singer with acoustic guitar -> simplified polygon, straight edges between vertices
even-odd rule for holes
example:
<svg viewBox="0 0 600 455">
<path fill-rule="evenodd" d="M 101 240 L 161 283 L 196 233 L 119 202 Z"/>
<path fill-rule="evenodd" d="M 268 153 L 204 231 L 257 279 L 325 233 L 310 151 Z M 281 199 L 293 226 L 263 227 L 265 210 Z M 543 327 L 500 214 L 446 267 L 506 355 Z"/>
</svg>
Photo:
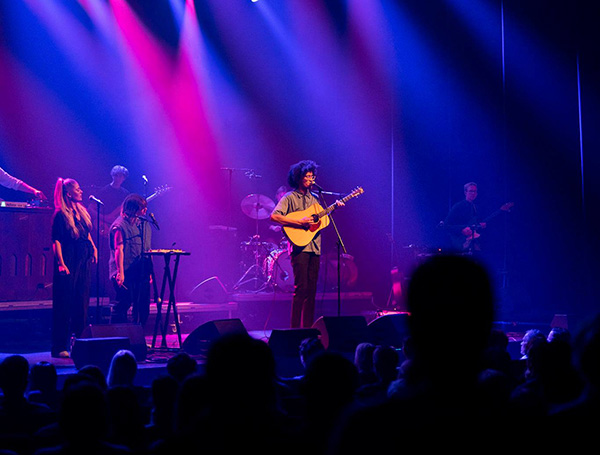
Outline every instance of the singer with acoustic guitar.
<svg viewBox="0 0 600 455">
<path fill-rule="evenodd" d="M 320 207 L 318 199 L 310 191 L 315 182 L 318 165 L 312 160 L 303 160 L 291 166 L 288 175 L 288 184 L 293 190 L 285 194 L 278 202 L 271 215 L 271 220 L 282 225 L 289 241 L 289 252 L 294 276 L 294 291 L 291 312 L 291 328 L 311 328 L 314 321 L 315 302 L 317 289 L 317 283 L 320 265 L 321 245 L 320 226 L 325 224 L 322 220 L 313 215 Z M 303 238 L 295 244 L 292 232 L 306 234 L 306 240 Z M 335 205 L 344 205 L 342 201 L 337 201 Z"/>
</svg>

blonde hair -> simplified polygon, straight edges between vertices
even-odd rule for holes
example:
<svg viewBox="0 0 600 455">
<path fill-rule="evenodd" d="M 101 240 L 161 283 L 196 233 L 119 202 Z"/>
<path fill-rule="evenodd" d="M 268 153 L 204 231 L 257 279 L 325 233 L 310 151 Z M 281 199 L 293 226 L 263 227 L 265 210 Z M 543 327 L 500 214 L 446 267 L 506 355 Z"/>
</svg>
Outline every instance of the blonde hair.
<svg viewBox="0 0 600 455">
<path fill-rule="evenodd" d="M 66 179 L 58 178 L 54 192 L 54 200 L 55 214 L 62 212 L 67 222 L 67 226 L 70 231 L 73 238 L 78 238 L 80 234 L 75 223 L 75 213 L 78 214 L 80 219 L 84 222 L 90 231 L 92 227 L 91 217 L 86 208 L 80 202 L 72 202 L 73 210 L 69 207 L 66 201 L 66 194 L 69 188 L 74 186 L 77 182 L 76 180 L 68 178 Z"/>
</svg>

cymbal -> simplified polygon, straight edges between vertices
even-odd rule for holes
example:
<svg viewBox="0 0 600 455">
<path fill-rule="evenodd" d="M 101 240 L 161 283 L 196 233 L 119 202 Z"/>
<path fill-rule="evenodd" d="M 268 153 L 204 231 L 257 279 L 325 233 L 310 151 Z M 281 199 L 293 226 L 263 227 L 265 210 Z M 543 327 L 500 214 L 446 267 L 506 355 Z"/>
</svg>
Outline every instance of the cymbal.
<svg viewBox="0 0 600 455">
<path fill-rule="evenodd" d="M 272 211 L 275 207 L 275 203 L 269 197 L 259 194 L 250 194 L 241 201 L 241 208 L 244 213 L 251 218 L 256 219 L 264 219 L 269 218 Z"/>
</svg>

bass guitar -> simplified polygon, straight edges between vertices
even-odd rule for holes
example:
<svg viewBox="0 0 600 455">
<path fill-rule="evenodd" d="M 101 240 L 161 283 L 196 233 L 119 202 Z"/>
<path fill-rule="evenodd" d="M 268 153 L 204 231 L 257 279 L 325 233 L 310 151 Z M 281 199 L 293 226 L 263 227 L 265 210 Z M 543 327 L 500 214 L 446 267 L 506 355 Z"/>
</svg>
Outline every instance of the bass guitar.
<svg viewBox="0 0 600 455">
<path fill-rule="evenodd" d="M 497 210 L 491 214 L 478 224 L 486 223 L 499 214 L 504 211 L 507 212 L 514 206 L 514 202 L 509 202 L 504 204 Z M 482 235 L 476 230 L 465 239 L 463 237 L 462 249 L 467 250 L 470 248 L 473 241 L 478 239 Z"/>
<path fill-rule="evenodd" d="M 287 216 L 295 220 L 300 220 L 305 217 L 312 217 L 315 223 L 306 228 L 291 226 L 283 226 L 283 231 L 290 242 L 299 247 L 303 247 L 309 244 L 318 232 L 328 226 L 330 222 L 328 215 L 338 207 L 337 202 L 324 209 L 317 202 L 304 210 L 290 213 Z M 363 187 L 357 187 L 350 194 L 339 200 L 344 203 L 351 199 L 364 193 Z"/>
<path fill-rule="evenodd" d="M 121 211 L 121 205 L 119 205 L 111 212 L 109 214 L 101 215 L 100 220 L 100 234 L 103 236 L 107 236 L 111 226 L 114 221 L 119 215 Z M 173 188 L 167 185 L 162 185 L 162 186 L 155 188 L 152 194 L 146 198 L 147 203 L 169 191 Z"/>
</svg>

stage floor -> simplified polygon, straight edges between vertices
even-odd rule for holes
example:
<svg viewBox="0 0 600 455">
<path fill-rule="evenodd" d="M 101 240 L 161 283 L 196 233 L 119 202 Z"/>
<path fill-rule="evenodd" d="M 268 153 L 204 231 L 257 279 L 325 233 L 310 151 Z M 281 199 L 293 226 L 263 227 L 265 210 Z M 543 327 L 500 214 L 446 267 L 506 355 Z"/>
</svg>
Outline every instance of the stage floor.
<svg viewBox="0 0 600 455">
<path fill-rule="evenodd" d="M 182 344 L 190 333 L 202 325 L 212 321 L 228 319 L 239 319 L 252 336 L 268 341 L 272 329 L 287 329 L 289 325 L 292 293 L 259 293 L 249 292 L 238 294 L 229 294 L 224 302 L 209 303 L 175 302 Z M 62 375 L 76 371 L 72 359 L 55 359 L 50 356 L 50 347 L 52 300 L 37 300 L 35 301 L 8 301 L 0 302 L 0 359 L 12 354 L 22 354 L 33 364 L 39 361 L 48 361 L 56 365 Z M 372 294 L 367 292 L 344 292 L 339 295 L 335 292 L 317 294 L 315 319 L 321 316 L 338 316 L 338 309 L 341 316 L 364 316 L 368 323 L 379 315 L 378 310 L 374 305 Z M 161 351 L 162 343 L 161 330 L 156 330 L 157 305 L 153 303 L 150 309 L 150 317 L 143 332 L 148 348 L 147 360 L 139 363 L 141 369 L 155 369 L 164 367 L 168 359 L 174 353 Z M 110 325 L 110 303 L 107 298 L 93 298 L 90 303 L 89 315 L 91 324 Z M 167 348 L 174 351 L 180 348 L 174 314 L 172 307 L 169 311 L 166 340 Z M 161 325 L 167 317 L 168 302 L 163 302 L 161 309 Z M 155 345 L 157 349 L 153 352 L 151 348 L 155 329 L 157 337 Z"/>
<path fill-rule="evenodd" d="M 175 302 L 176 311 L 181 333 L 191 333 L 196 327 L 213 320 L 237 318 L 241 320 L 247 330 L 269 330 L 289 327 L 292 293 L 269 292 L 232 294 L 216 301 L 204 303 L 196 303 L 188 301 Z M 7 351 L 3 346 L 9 345 L 15 350 L 23 344 L 25 351 L 33 352 L 27 344 L 38 339 L 49 339 L 50 321 L 52 306 L 52 300 L 38 300 L 34 301 L 10 301 L 0 302 L 0 351 Z M 339 294 L 335 292 L 318 292 L 315 307 L 315 319 L 321 316 L 363 316 L 369 321 L 375 318 L 382 309 L 375 306 L 371 292 L 343 292 Z M 108 298 L 91 298 L 89 312 L 90 322 L 102 324 L 110 323 L 110 303 Z M 161 309 L 161 321 L 165 321 L 167 313 L 171 333 L 176 333 L 174 312 L 165 297 Z M 150 316 L 145 326 L 145 336 L 154 334 L 155 321 L 158 312 L 156 303 L 150 305 Z"/>
</svg>

